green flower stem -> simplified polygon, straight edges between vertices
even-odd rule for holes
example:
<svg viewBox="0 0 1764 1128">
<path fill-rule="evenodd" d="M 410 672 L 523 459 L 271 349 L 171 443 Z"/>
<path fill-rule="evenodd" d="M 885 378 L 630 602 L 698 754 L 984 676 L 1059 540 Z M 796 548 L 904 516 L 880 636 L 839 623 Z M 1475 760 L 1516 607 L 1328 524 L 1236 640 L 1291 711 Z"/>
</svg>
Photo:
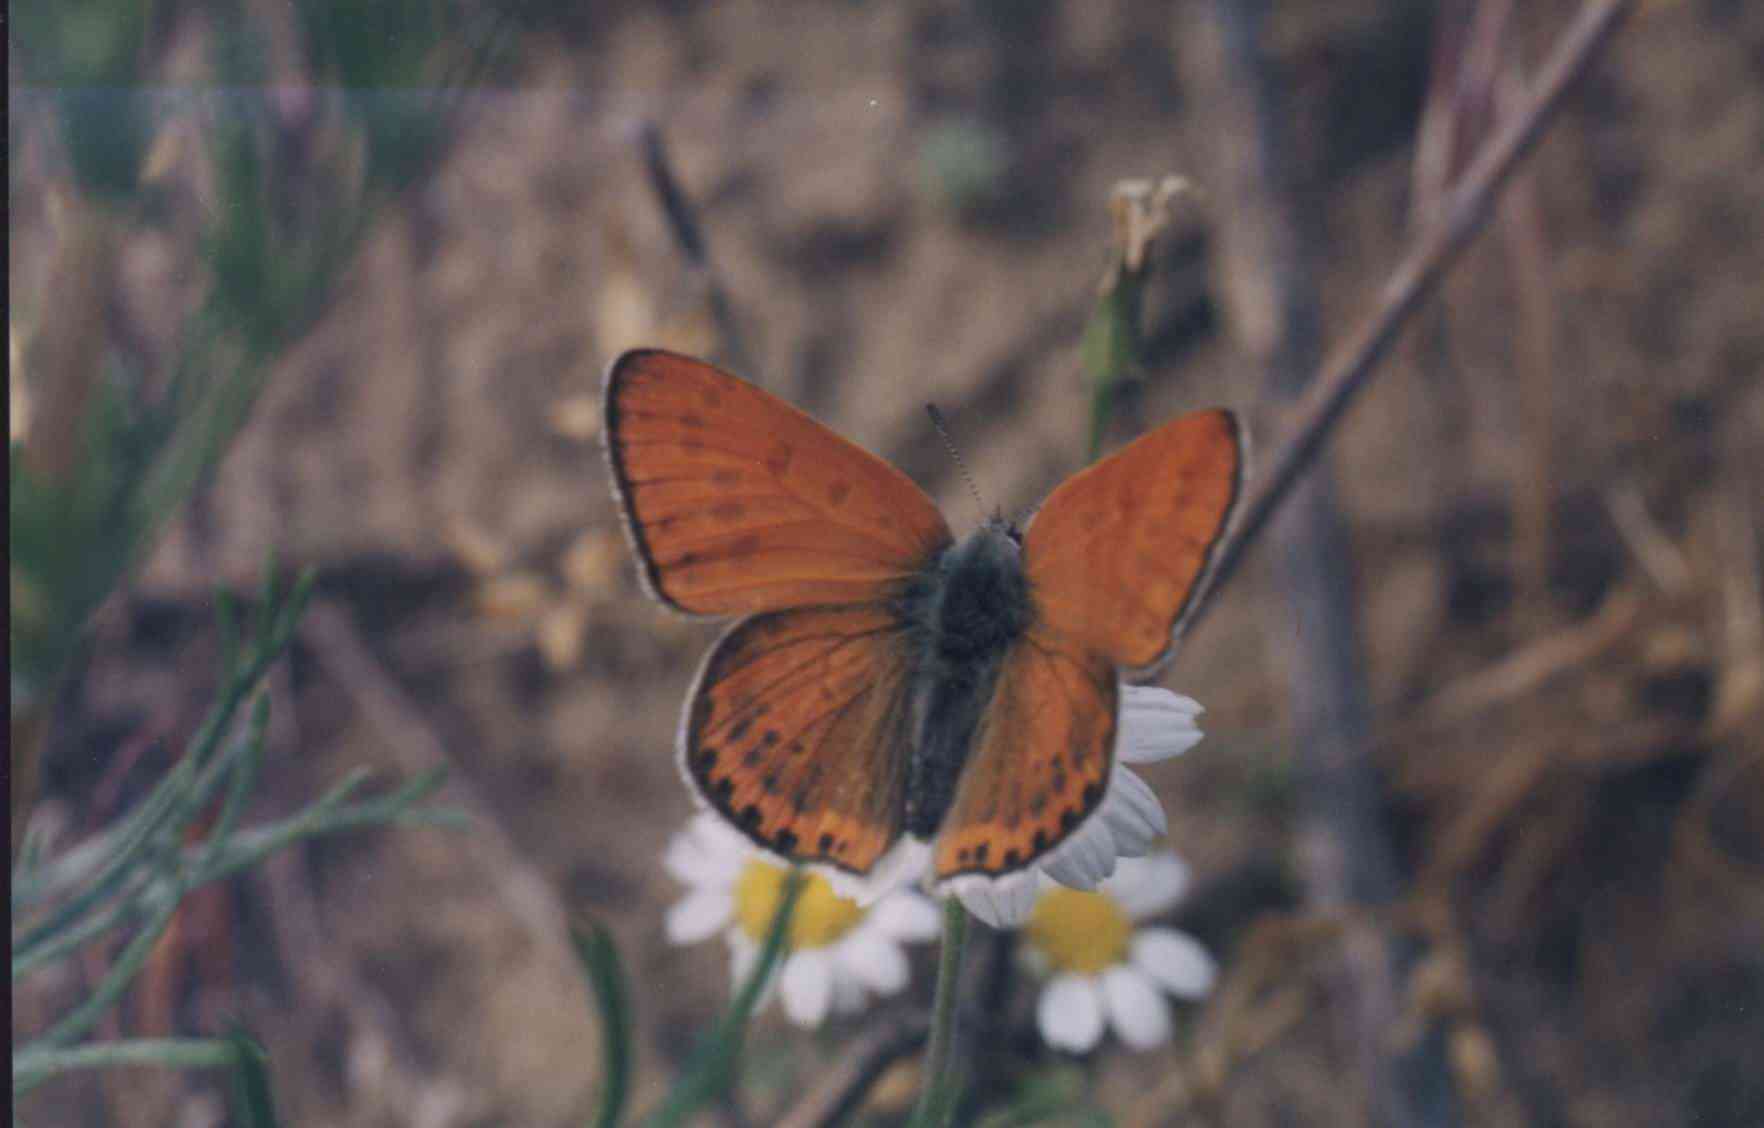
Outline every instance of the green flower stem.
<svg viewBox="0 0 1764 1128">
<path fill-rule="evenodd" d="M 149 1066 L 165 1068 L 222 1068 L 236 1065 L 238 1049 L 227 1039 L 189 1039 L 167 1038 L 130 1040 L 92 1044 L 72 1048 L 28 1051 L 20 1054 L 13 1066 L 14 1094 L 21 1093 L 59 1073 L 74 1070 L 126 1066 Z"/>
<path fill-rule="evenodd" d="M 951 896 L 944 901 L 944 930 L 940 952 L 931 1028 L 923 1067 L 924 1081 L 919 1102 L 911 1122 L 914 1128 L 941 1128 L 951 1119 L 959 1091 L 953 1059 L 958 983 L 966 941 L 968 913 L 957 897 Z"/>
<path fill-rule="evenodd" d="M 776 967 L 787 953 L 788 930 L 798 898 L 809 879 L 799 868 L 792 868 L 786 877 L 782 895 L 759 956 L 722 1019 L 695 1054 L 685 1074 L 661 1106 L 644 1119 L 645 1128 L 672 1128 L 685 1123 L 706 1102 L 728 1091 L 735 1080 L 747 1025 Z"/>
</svg>

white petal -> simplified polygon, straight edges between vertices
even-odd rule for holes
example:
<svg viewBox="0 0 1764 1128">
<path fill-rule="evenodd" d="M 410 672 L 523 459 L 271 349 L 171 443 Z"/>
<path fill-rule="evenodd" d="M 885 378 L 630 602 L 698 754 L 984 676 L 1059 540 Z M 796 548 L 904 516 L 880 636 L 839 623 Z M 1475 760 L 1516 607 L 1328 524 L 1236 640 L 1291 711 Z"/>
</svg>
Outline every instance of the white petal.
<svg viewBox="0 0 1764 1128">
<path fill-rule="evenodd" d="M 731 893 L 723 889 L 696 889 L 669 909 L 665 922 L 666 935 L 672 944 L 681 945 L 699 942 L 715 934 L 729 922 L 734 912 L 734 900 Z"/>
<path fill-rule="evenodd" d="M 1092 890 L 1116 870 L 1116 851 L 1113 836 L 1104 818 L 1094 816 L 1078 827 L 1068 839 L 1057 848 L 1043 868 L 1048 875 L 1063 884 L 1081 890 Z"/>
<path fill-rule="evenodd" d="M 825 879 L 836 895 L 850 901 L 861 903 L 870 891 L 870 883 L 868 878 L 845 871 L 829 865 L 812 864 L 808 866 L 809 871 Z"/>
<path fill-rule="evenodd" d="M 833 995 L 832 1008 L 835 1014 L 850 1015 L 862 1011 L 867 1001 L 867 996 L 863 985 L 857 980 L 848 976 L 836 974 L 833 978 Z"/>
<path fill-rule="evenodd" d="M 1200 741 L 1202 734 L 1196 722 L 1203 709 L 1197 702 L 1162 688 L 1145 686 L 1124 686 L 1121 699 L 1117 759 L 1129 764 L 1154 762 L 1172 757 L 1186 751 Z"/>
<path fill-rule="evenodd" d="M 901 891 L 884 898 L 870 911 L 868 922 L 884 934 L 900 941 L 923 941 L 932 939 L 939 934 L 941 920 L 937 907 L 928 899 L 916 893 Z"/>
<path fill-rule="evenodd" d="M 759 959 L 759 948 L 743 933 L 733 929 L 728 935 L 731 958 L 730 971 L 732 984 L 737 991 Z"/>
<path fill-rule="evenodd" d="M 1103 891 L 1109 894 L 1133 920 L 1138 921 L 1159 915 L 1174 907 L 1188 889 L 1189 869 L 1172 851 L 1162 850 L 1141 858 L 1128 858 L 1121 861 L 1115 875 L 1104 884 Z"/>
<path fill-rule="evenodd" d="M 906 986 L 909 975 L 908 963 L 904 953 L 898 945 L 872 927 L 853 932 L 836 950 L 836 958 L 841 969 L 857 981 L 880 995 L 896 994 Z"/>
<path fill-rule="evenodd" d="M 975 875 L 965 875 L 943 883 L 939 892 L 958 897 L 969 912 L 994 928 L 1016 928 L 1025 921 L 1034 905 L 1039 877 L 1037 870 L 1027 870 L 997 878 Z"/>
<path fill-rule="evenodd" d="M 1147 973 L 1128 965 L 1118 965 L 1103 972 L 1101 990 L 1110 1021 L 1122 1042 L 1133 1050 L 1148 1050 L 1166 1042 L 1171 1038 L 1172 1026 L 1169 1006 Z"/>
<path fill-rule="evenodd" d="M 1164 989 L 1179 997 L 1198 1000 L 1208 994 L 1217 978 L 1217 963 L 1198 941 L 1184 933 L 1169 928 L 1148 928 L 1138 931 L 1131 941 L 1130 956 L 1132 964 L 1145 972 Z"/>
<path fill-rule="evenodd" d="M 690 836 L 682 832 L 672 836 L 664 852 L 664 869 L 678 882 L 689 885 L 697 885 L 702 883 L 701 873 L 706 860 Z"/>
<path fill-rule="evenodd" d="M 904 890 L 920 881 L 929 870 L 932 849 L 928 843 L 910 836 L 903 836 L 872 868 L 868 874 L 859 875 L 828 865 L 812 865 L 812 869 L 826 879 L 839 896 L 856 902 L 862 907 L 869 907 L 892 893 Z"/>
<path fill-rule="evenodd" d="M 731 857 L 741 862 L 756 853 L 755 847 L 743 834 L 718 813 L 709 810 L 700 812 L 689 822 L 688 831 L 705 852 L 713 856 Z"/>
<path fill-rule="evenodd" d="M 827 1015 L 832 1000 L 834 971 L 830 957 L 826 949 L 806 949 L 791 954 L 785 962 L 781 983 L 782 1000 L 786 1014 L 797 1025 L 809 1028 L 819 1027 Z"/>
<path fill-rule="evenodd" d="M 1103 1028 L 1103 1011 L 1096 984 L 1091 979 L 1071 974 L 1063 974 L 1050 981 L 1041 994 L 1037 1008 L 1037 1024 L 1044 1041 L 1052 1048 L 1074 1053 L 1084 1053 L 1095 1047 L 1101 1036 Z"/>
<path fill-rule="evenodd" d="M 1167 828 L 1163 809 L 1155 793 L 1145 781 L 1125 766 L 1117 763 L 1112 774 L 1110 790 L 1103 800 L 1102 815 L 1114 836 L 1117 853 L 1122 857 L 1140 857 L 1146 854 L 1154 840 L 1165 833 Z"/>
<path fill-rule="evenodd" d="M 882 859 L 878 861 L 867 881 L 868 886 L 858 898 L 860 905 L 867 907 L 876 903 L 891 893 L 916 885 L 929 870 L 932 853 L 931 844 L 910 835 L 903 835 Z"/>
<path fill-rule="evenodd" d="M 664 854 L 664 866 L 669 874 L 683 884 L 696 887 L 714 886 L 729 887 L 736 882 L 746 859 L 743 854 L 708 847 L 703 836 L 693 833 L 690 828 L 673 835 Z"/>
</svg>

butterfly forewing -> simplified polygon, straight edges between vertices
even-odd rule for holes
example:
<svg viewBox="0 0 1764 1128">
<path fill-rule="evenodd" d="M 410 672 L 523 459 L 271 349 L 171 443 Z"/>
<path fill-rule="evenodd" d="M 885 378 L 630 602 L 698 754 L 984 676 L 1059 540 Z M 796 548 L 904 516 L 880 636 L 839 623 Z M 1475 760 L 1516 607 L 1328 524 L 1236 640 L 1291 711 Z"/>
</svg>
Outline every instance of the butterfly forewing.
<svg viewBox="0 0 1764 1128">
<path fill-rule="evenodd" d="M 1104 796 L 1112 765 L 1118 688 L 1115 671 L 1107 660 L 1041 628 L 1032 628 L 1007 654 L 989 707 L 984 715 L 950 809 L 938 833 L 934 853 L 935 874 L 939 881 L 969 873 L 997 876 L 1020 870 L 1047 854 L 1093 814 Z"/>
<path fill-rule="evenodd" d="M 1156 665 L 1169 651 L 1178 622 L 1191 599 L 1235 507 L 1243 474 L 1243 450 L 1238 422 L 1228 410 L 1208 410 L 1173 420 L 1068 480 L 1052 493 L 1030 523 L 1024 539 L 1024 558 L 1038 620 L 1121 667 L 1141 669 Z"/>
<path fill-rule="evenodd" d="M 920 569 L 951 541 L 947 525 L 931 500 L 904 474 L 775 397 L 703 362 L 657 350 L 636 350 L 622 355 L 609 369 L 606 391 L 606 440 L 619 498 L 649 586 L 658 597 L 686 612 L 717 615 L 874 601 L 891 585 Z"/>
<path fill-rule="evenodd" d="M 890 607 L 875 605 L 792 610 L 756 615 L 732 627 L 709 655 L 684 720 L 681 754 L 686 775 L 703 798 L 754 841 L 788 860 L 830 864 L 857 873 L 867 873 L 901 834 L 908 749 L 910 660 L 905 627 Z"/>
</svg>

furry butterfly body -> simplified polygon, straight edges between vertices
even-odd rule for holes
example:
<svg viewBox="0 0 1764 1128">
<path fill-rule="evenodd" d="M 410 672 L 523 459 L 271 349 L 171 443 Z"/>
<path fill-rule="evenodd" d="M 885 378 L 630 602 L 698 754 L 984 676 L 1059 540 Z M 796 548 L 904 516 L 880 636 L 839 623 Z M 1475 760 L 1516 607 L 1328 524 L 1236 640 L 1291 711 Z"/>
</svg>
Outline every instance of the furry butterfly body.
<svg viewBox="0 0 1764 1128">
<path fill-rule="evenodd" d="M 1060 486 L 1024 532 L 995 519 L 957 542 L 935 506 L 906 476 L 769 394 L 697 360 L 641 349 L 615 360 L 606 387 L 606 436 L 615 488 L 648 588 L 658 599 L 690 614 L 745 615 L 711 648 L 687 703 L 678 740 L 682 771 L 701 799 L 755 842 L 780 857 L 866 877 L 917 843 L 928 843 L 938 879 L 1015 874 L 1048 855 L 1095 814 L 1110 783 L 1120 670 L 1152 666 L 1163 658 L 1235 502 L 1241 478 L 1240 434 L 1229 412 L 1202 412 L 1175 420 Z"/>
<path fill-rule="evenodd" d="M 934 837 L 950 807 L 984 710 L 992 699 L 1005 656 L 1032 622 L 1033 610 L 1021 562 L 1020 536 L 1001 521 L 992 521 L 953 546 L 910 583 L 897 602 L 897 613 L 912 626 L 908 638 L 914 661 L 909 692 L 913 721 L 903 824 L 905 831 L 927 841 Z"/>
</svg>

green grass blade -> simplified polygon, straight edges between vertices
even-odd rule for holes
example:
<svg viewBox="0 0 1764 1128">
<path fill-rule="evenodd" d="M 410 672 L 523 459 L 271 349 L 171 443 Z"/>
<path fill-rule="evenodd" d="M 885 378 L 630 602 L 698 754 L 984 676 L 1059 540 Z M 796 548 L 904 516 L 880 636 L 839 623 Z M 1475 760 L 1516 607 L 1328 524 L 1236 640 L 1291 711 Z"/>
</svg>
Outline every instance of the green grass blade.
<svg viewBox="0 0 1764 1128">
<path fill-rule="evenodd" d="M 267 1055 L 260 1044 L 242 1027 L 235 1027 L 228 1035 L 226 1041 L 233 1054 L 234 1107 L 244 1128 L 274 1128 L 278 1122 L 274 1110 L 273 1093 Z"/>
<path fill-rule="evenodd" d="M 631 1018 L 627 980 L 613 937 L 603 925 L 592 924 L 587 931 L 571 929 L 576 954 L 588 979 L 600 1014 L 603 1044 L 602 1061 L 602 1088 L 599 1107 L 593 1122 L 599 1128 L 613 1128 L 620 1123 L 628 1096 L 631 1061 Z"/>
</svg>

